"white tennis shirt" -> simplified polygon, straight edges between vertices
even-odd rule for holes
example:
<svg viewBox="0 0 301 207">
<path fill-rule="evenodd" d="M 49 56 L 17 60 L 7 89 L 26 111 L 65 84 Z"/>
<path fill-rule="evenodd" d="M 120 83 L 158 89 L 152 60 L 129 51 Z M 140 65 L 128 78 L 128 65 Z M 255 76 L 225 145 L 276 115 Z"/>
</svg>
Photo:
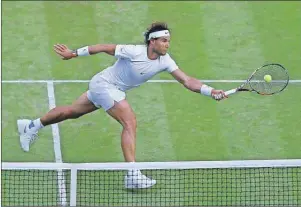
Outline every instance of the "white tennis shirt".
<svg viewBox="0 0 301 207">
<path fill-rule="evenodd" d="M 102 77 L 110 83 L 116 85 L 120 90 L 125 91 L 138 86 L 150 79 L 155 75 L 161 72 L 166 71 L 170 73 L 178 69 L 178 67 L 174 60 L 167 53 L 163 56 L 159 56 L 156 60 L 150 60 L 147 55 L 147 46 L 143 45 L 117 45 L 115 51 L 115 56 L 117 60 L 114 65 L 107 68 L 99 73 Z"/>
</svg>

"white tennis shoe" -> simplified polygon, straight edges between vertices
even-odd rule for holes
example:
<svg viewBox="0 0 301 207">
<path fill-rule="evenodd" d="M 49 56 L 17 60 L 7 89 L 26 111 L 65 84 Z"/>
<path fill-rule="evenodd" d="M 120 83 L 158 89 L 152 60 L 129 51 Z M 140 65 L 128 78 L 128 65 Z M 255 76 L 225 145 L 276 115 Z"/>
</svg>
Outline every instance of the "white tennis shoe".
<svg viewBox="0 0 301 207">
<path fill-rule="evenodd" d="M 142 174 L 139 170 L 136 171 L 130 170 L 125 177 L 125 188 L 130 189 L 131 189 L 149 188 L 156 184 L 156 180 L 151 179 Z"/>
<path fill-rule="evenodd" d="M 33 121 L 26 119 L 20 119 L 22 120 L 17 120 L 17 125 L 20 138 L 20 144 L 22 149 L 26 152 L 28 152 L 31 144 L 36 140 L 38 132 L 33 129 L 34 128 Z"/>
</svg>

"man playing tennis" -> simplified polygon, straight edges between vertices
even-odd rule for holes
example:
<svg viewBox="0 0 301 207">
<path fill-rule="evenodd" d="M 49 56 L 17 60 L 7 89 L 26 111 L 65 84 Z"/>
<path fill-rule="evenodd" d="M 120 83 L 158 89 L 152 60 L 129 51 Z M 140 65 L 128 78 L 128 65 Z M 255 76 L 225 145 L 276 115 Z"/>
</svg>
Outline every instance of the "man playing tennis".
<svg viewBox="0 0 301 207">
<path fill-rule="evenodd" d="M 58 106 L 51 110 L 40 118 L 33 120 L 27 120 L 23 119 L 17 121 L 18 130 L 20 135 L 20 143 L 23 150 L 28 152 L 31 144 L 37 136 L 38 130 L 46 126 L 69 119 L 74 119 L 98 109 L 102 108 L 111 116 L 121 124 L 123 128 L 121 135 L 121 145 L 125 161 L 128 162 L 135 162 L 136 120 L 134 112 L 126 99 L 126 91 L 138 86 L 150 79 L 158 73 L 166 71 L 172 75 L 175 79 L 191 91 L 199 93 L 211 97 L 216 100 L 221 100 L 226 97 L 222 90 L 216 90 L 185 74 L 177 65 L 167 52 L 170 44 L 170 32 L 166 23 L 153 23 L 148 29 L 145 35 L 145 45 L 129 45 L 99 44 L 83 47 L 76 50 L 71 50 L 66 46 L 62 44 L 54 45 L 54 50 L 63 60 L 67 60 L 81 56 L 87 56 L 103 52 L 118 58 L 114 65 L 107 68 L 94 76 L 89 83 L 89 89 L 70 105 L 66 106 Z M 125 178 L 125 188 L 148 188 L 156 184 L 156 181 L 145 176 L 137 169 L 129 170 Z"/>
</svg>

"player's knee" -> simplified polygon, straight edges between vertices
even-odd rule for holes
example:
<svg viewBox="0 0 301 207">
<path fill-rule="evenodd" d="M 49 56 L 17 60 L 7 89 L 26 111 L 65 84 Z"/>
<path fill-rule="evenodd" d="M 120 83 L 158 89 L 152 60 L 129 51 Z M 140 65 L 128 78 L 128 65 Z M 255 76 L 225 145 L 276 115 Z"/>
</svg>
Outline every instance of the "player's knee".
<svg viewBox="0 0 301 207">
<path fill-rule="evenodd" d="M 122 124 L 125 129 L 132 130 L 136 130 L 137 124 L 136 118 L 135 116 L 131 118 L 123 121 Z"/>
</svg>

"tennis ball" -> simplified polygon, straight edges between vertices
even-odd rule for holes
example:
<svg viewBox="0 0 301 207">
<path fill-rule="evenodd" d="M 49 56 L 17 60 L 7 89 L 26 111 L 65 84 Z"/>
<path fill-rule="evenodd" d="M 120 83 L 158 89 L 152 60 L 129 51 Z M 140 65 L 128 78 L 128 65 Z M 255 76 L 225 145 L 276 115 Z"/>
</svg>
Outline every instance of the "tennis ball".
<svg viewBox="0 0 301 207">
<path fill-rule="evenodd" d="M 271 82 L 272 78 L 271 75 L 266 75 L 265 74 L 264 79 L 266 82 Z"/>
</svg>

